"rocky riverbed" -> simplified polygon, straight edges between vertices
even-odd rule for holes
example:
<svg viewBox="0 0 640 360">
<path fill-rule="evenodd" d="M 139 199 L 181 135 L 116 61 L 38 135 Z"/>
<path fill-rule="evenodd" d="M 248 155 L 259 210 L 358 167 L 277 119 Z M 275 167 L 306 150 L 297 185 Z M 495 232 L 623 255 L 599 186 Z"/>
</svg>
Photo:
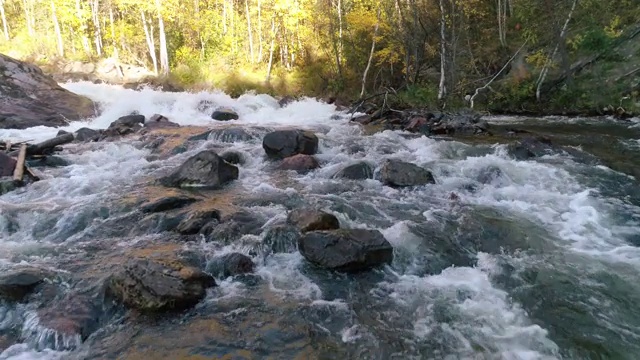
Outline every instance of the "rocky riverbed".
<svg viewBox="0 0 640 360">
<path fill-rule="evenodd" d="M 640 272 L 640 201 L 637 178 L 640 128 L 634 120 L 489 118 L 459 117 L 424 112 L 386 123 L 367 124 L 334 105 L 308 98 L 282 104 L 268 95 L 245 95 L 235 99 L 221 93 L 167 93 L 148 89 L 136 90 L 81 82 L 65 84 L 65 88 L 93 100 L 102 110 L 101 115 L 59 127 L 32 127 L 22 130 L 0 130 L 1 140 L 38 142 L 68 131 L 76 139 L 55 153 L 56 165 L 36 167 L 40 180 L 0 195 L 0 359 L 297 358 L 321 359 L 464 358 L 539 359 L 634 358 L 639 354 L 640 315 L 633 305 L 640 295 L 636 279 Z"/>
</svg>

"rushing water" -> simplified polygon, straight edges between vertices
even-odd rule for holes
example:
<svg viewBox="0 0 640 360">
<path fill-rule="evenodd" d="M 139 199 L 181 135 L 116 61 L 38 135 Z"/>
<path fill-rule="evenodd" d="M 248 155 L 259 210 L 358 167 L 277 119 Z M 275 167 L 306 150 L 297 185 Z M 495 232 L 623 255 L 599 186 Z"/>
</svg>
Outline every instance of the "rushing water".
<svg viewBox="0 0 640 360">
<path fill-rule="evenodd" d="M 290 175 L 287 181 L 277 178 L 263 157 L 260 139 L 229 144 L 212 139 L 168 160 L 149 161 L 149 152 L 128 141 L 66 146 L 62 156 L 73 164 L 66 167 L 44 170 L 42 181 L 0 197 L 0 270 L 29 263 L 64 273 L 61 282 L 71 290 L 91 286 L 102 278 L 86 276 L 94 253 L 106 254 L 147 240 L 143 237 L 112 236 L 100 226 L 126 215 L 129 210 L 112 204 L 204 147 L 215 145 L 239 151 L 247 157 L 235 186 L 245 195 L 245 209 L 273 224 L 283 220 L 289 207 L 315 205 L 336 214 L 343 227 L 379 228 L 396 249 L 393 265 L 358 275 L 342 275 L 314 269 L 297 253 L 253 257 L 258 265 L 255 276 L 223 279 L 196 308 L 182 314 L 152 320 L 131 317 L 120 308 L 101 316 L 100 328 L 87 339 L 66 338 L 39 325 L 34 309 L 41 304 L 0 304 L 0 335 L 13 334 L 18 343 L 0 353 L 0 359 L 101 359 L 196 358 L 365 359 L 640 359 L 640 192 L 633 174 L 640 166 L 640 127 L 636 122 L 620 123 L 605 119 L 550 119 L 490 118 L 494 126 L 533 130 L 594 155 L 563 152 L 527 161 L 515 161 L 499 139 L 487 138 L 467 142 L 428 138 L 388 131 L 367 136 L 332 106 L 308 98 L 282 108 L 268 95 L 245 95 L 235 100 L 222 93 L 165 93 L 149 90 L 137 92 L 113 86 L 75 83 L 64 87 L 102 103 L 103 115 L 86 123 L 76 122 L 65 129 L 105 128 L 116 118 L 136 110 L 147 117 L 157 112 L 183 125 L 226 126 L 210 119 L 211 106 L 232 106 L 241 116 L 234 124 L 262 135 L 270 129 L 293 126 L 313 130 L 319 136 L 321 169 L 305 175 Z M 340 167 L 359 159 L 378 166 L 385 158 L 399 158 L 431 169 L 438 184 L 408 189 L 392 189 L 375 180 L 351 181 L 330 178 Z M 247 251 L 262 237 L 250 235 L 229 246 L 201 243 L 186 245 L 209 257 L 215 252 Z M 24 130 L 0 130 L 0 139 L 37 141 L 51 137 L 60 129 L 36 128 Z"/>
</svg>

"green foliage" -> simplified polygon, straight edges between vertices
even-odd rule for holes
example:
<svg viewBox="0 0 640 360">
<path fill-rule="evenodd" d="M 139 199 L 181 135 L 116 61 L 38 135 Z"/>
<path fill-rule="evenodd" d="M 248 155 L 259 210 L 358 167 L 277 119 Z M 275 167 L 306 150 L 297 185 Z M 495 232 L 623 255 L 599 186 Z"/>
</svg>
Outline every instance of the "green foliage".
<svg viewBox="0 0 640 360">
<path fill-rule="evenodd" d="M 410 107 L 437 106 L 438 102 L 437 95 L 438 97 L 438 89 L 437 85 L 424 86 L 422 85 L 409 85 L 407 89 L 399 93 L 398 97 L 402 104 Z"/>
</svg>

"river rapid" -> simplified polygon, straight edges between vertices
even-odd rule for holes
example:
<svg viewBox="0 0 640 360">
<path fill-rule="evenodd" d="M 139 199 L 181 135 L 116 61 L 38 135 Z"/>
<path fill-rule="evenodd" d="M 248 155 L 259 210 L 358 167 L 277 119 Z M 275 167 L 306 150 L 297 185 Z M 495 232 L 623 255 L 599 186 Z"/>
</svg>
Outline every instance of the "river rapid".
<svg viewBox="0 0 640 360">
<path fill-rule="evenodd" d="M 70 132 L 81 127 L 105 128 L 117 118 L 135 111 L 148 117 L 157 112 L 180 124 L 216 128 L 230 124 L 211 120 L 211 106 L 231 106 L 241 117 L 232 123 L 256 135 L 256 139 L 229 143 L 213 137 L 169 159 L 153 160 L 149 151 L 128 140 L 67 145 L 60 155 L 72 164 L 64 167 L 41 169 L 43 180 L 0 197 L 0 272 L 26 263 L 64 274 L 57 286 L 74 291 L 99 287 L 104 278 L 98 267 L 114 253 L 145 242 L 155 235 L 124 236 L 111 228 L 135 209 L 114 204 L 204 148 L 215 147 L 239 151 L 246 159 L 232 188 L 243 200 L 238 206 L 264 220 L 263 230 L 286 219 L 287 209 L 313 205 L 337 216 L 343 228 L 378 228 L 394 247 L 394 262 L 388 266 L 352 276 L 311 267 L 298 252 L 267 255 L 253 252 L 263 235 L 248 235 L 230 245 L 195 242 L 183 245 L 209 259 L 215 253 L 235 251 L 251 254 L 257 266 L 254 275 L 216 279 L 218 283 L 194 309 L 156 318 L 138 317 L 117 306 L 103 306 L 98 327 L 85 340 L 39 326 L 37 308 L 49 300 L 45 294 L 27 303 L 0 302 L 0 360 L 37 359 L 458 359 L 640 359 L 640 193 L 636 177 L 640 176 L 640 121 L 621 122 L 607 119 L 489 117 L 492 128 L 518 128 L 542 134 L 572 149 L 524 161 L 512 157 L 503 138 L 486 136 L 469 139 L 431 138 L 392 130 L 369 134 L 349 121 L 349 114 L 312 99 L 296 101 L 283 108 L 271 96 L 246 94 L 235 100 L 223 93 L 166 93 L 148 89 L 138 91 L 80 82 L 64 84 L 65 88 L 93 99 L 102 106 L 100 117 L 66 127 Z M 270 130 L 291 126 L 313 131 L 320 139 L 318 159 L 323 167 L 306 175 L 274 173 L 263 153 L 260 137 Z M 437 184 L 403 189 L 390 188 L 373 179 L 357 181 L 331 178 L 338 169 L 358 159 L 378 166 L 389 157 L 421 165 L 433 173 Z M 0 130 L 0 139 L 40 141 L 54 136 L 59 129 L 41 127 L 22 130 Z M 2 339 L 13 339 L 7 348 L 2 347 Z"/>
</svg>

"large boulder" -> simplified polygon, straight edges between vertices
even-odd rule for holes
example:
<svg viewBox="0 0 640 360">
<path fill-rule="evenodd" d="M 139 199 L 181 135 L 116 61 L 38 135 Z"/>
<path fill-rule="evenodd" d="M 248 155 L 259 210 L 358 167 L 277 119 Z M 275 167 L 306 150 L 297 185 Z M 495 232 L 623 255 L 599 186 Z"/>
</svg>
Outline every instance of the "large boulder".
<svg viewBox="0 0 640 360">
<path fill-rule="evenodd" d="M 114 137 L 127 135 L 135 132 L 141 129 L 146 119 L 144 115 L 134 114 L 130 115 L 123 116 L 112 122 L 110 125 L 102 134 L 106 137 Z"/>
<path fill-rule="evenodd" d="M 547 155 L 551 155 L 557 149 L 548 138 L 537 136 L 539 137 L 526 137 L 515 143 L 508 146 L 509 153 L 517 160 L 526 160 Z"/>
<path fill-rule="evenodd" d="M 206 150 L 201 152 L 190 158 L 173 173 L 166 177 L 160 179 L 160 183 L 165 186 L 172 187 L 195 187 L 218 188 L 238 178 L 239 171 L 237 167 L 226 162 L 213 151 Z"/>
<path fill-rule="evenodd" d="M 6 272 L 0 276 L 0 298 L 15 301 L 20 301 L 30 293 L 51 274 L 41 269 L 29 267 L 23 267 Z"/>
<path fill-rule="evenodd" d="M 0 152 L 0 177 L 8 176 L 12 176 L 17 162 L 15 159 L 9 156 L 3 152 Z"/>
<path fill-rule="evenodd" d="M 160 114 L 154 114 L 144 123 L 144 127 L 148 129 L 152 129 L 173 128 L 177 128 L 181 126 L 176 123 L 172 122 L 166 117 Z"/>
<path fill-rule="evenodd" d="M 287 223 L 297 227 L 302 232 L 321 230 L 332 230 L 340 228 L 339 220 L 333 215 L 320 210 L 301 208 L 292 210 L 287 216 Z"/>
<path fill-rule="evenodd" d="M 79 129 L 75 132 L 75 140 L 79 142 L 90 142 L 99 140 L 101 134 L 100 131 L 84 127 Z"/>
<path fill-rule="evenodd" d="M 382 182 L 386 185 L 397 187 L 416 186 L 436 183 L 433 176 L 428 170 L 414 164 L 396 160 L 386 160 L 383 164 L 380 171 L 380 177 Z"/>
<path fill-rule="evenodd" d="M 339 178 L 355 180 L 360 180 L 369 179 L 373 178 L 373 168 L 367 163 L 362 161 L 347 166 L 341 169 L 333 175 L 333 178 Z"/>
<path fill-rule="evenodd" d="M 75 94 L 59 86 L 54 79 L 44 74 L 41 69 L 36 66 L 14 59 L 0 53 L 0 128 L 21 129 L 37 126 L 49 126 L 54 127 L 67 125 L 69 120 L 79 120 L 96 116 L 96 106 L 89 98 Z"/>
<path fill-rule="evenodd" d="M 220 221 L 220 212 L 215 209 L 210 210 L 206 210 L 202 211 L 198 210 L 188 214 L 180 223 L 175 230 L 180 233 L 186 235 L 195 234 L 199 233 L 202 228 L 207 224 L 213 221 L 218 222 Z"/>
<path fill-rule="evenodd" d="M 230 108 L 226 107 L 222 107 L 217 109 L 212 113 L 211 117 L 212 119 L 221 121 L 236 120 L 240 117 L 239 116 L 236 111 Z"/>
<path fill-rule="evenodd" d="M 311 155 L 302 154 L 298 154 L 286 158 L 279 164 L 278 169 L 283 170 L 290 170 L 295 171 L 301 174 L 305 174 L 312 170 L 320 167 L 319 163 L 315 157 Z"/>
<path fill-rule="evenodd" d="M 316 135 L 308 131 L 298 130 L 280 130 L 269 133 L 263 138 L 263 147 L 268 157 L 272 159 L 282 159 L 299 154 L 313 155 L 317 153 L 318 149 L 318 139 Z"/>
<path fill-rule="evenodd" d="M 176 260 L 169 262 L 140 258 L 135 258 L 128 261 L 122 269 L 110 278 L 107 285 L 109 292 L 126 306 L 144 312 L 155 312 L 184 309 L 195 305 L 206 296 L 206 289 L 216 285 L 214 278 L 198 269 Z"/>
<path fill-rule="evenodd" d="M 345 229 L 341 230 L 307 232 L 298 240 L 298 251 L 310 262 L 321 267 L 334 270 L 348 272 L 355 272 L 369 269 L 373 267 L 389 263 L 393 260 L 393 247 L 379 231 L 363 229 Z"/>
</svg>

